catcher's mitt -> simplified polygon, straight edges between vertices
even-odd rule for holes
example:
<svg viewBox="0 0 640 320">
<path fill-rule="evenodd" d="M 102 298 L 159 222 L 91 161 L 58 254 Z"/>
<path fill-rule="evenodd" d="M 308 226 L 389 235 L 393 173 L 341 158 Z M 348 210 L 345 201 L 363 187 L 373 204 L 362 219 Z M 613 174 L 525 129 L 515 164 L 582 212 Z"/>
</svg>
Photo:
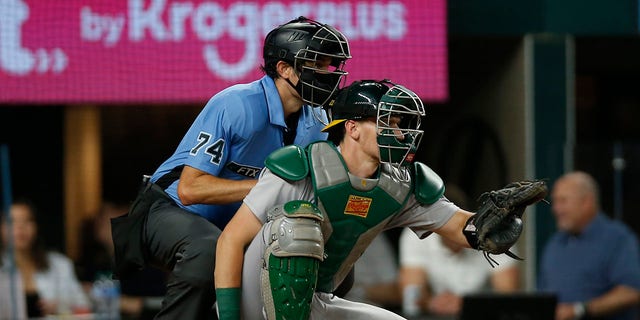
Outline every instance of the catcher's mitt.
<svg viewBox="0 0 640 320">
<path fill-rule="evenodd" d="M 521 181 L 511 183 L 501 189 L 484 193 L 480 198 L 481 203 L 475 215 L 471 216 L 467 221 L 463 232 L 469 243 L 475 249 L 482 250 L 490 264 L 495 261 L 489 257 L 489 254 L 500 254 L 504 253 L 513 258 L 523 260 L 508 250 L 517 241 L 523 229 L 521 218 L 527 206 L 542 200 L 546 197 L 548 190 L 545 182 L 541 180 L 532 181 Z"/>
</svg>

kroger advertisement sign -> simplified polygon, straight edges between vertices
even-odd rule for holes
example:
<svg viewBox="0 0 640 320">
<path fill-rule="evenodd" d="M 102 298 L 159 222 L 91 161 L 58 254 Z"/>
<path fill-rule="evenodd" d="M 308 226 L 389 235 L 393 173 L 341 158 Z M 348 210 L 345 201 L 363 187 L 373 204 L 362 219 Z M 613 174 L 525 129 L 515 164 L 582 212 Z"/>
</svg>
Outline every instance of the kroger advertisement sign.
<svg viewBox="0 0 640 320">
<path fill-rule="evenodd" d="M 411 88 L 427 101 L 444 101 L 448 98 L 446 20 L 446 0 L 382 1 L 249 1 L 93 0 L 42 1 L 38 0 L 0 0 L 0 103 L 47 103 L 204 102 L 214 93 L 232 84 L 252 81 L 261 76 L 262 46 L 265 35 L 274 27 L 301 15 L 332 25 L 344 33 L 350 42 L 353 58 L 347 62 L 348 80 L 388 78 Z"/>
</svg>

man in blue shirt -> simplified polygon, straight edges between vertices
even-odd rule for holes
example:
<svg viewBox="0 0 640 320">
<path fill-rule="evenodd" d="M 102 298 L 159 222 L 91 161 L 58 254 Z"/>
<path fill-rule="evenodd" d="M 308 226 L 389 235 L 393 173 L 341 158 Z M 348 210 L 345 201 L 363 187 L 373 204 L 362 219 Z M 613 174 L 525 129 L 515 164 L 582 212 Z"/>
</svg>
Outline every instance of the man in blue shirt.
<svg viewBox="0 0 640 320">
<path fill-rule="evenodd" d="M 600 211 L 598 185 L 589 174 L 582 172 L 573 172 L 564 175 L 556 182 L 552 192 L 553 211 L 559 231 L 550 239 L 543 253 L 539 278 L 539 290 L 557 293 L 559 303 L 556 312 L 556 320 L 570 319 L 598 318 L 609 319 L 637 319 L 637 306 L 640 299 L 640 260 L 638 242 L 632 231 L 622 223 L 610 219 Z"/>
<path fill-rule="evenodd" d="M 263 50 L 265 77 L 251 83 L 231 86 L 212 97 L 189 129 L 173 155 L 163 163 L 143 186 L 127 215 L 112 220 L 117 275 L 125 279 L 129 270 L 142 267 L 148 264 L 170 271 L 166 295 L 157 318 L 178 319 L 201 319 L 209 317 L 215 298 L 213 275 L 217 237 L 240 205 L 242 199 L 256 183 L 256 179 L 267 155 L 286 144 L 294 143 L 303 146 L 317 140 L 323 140 L 327 137 L 320 132 L 327 118 L 321 108 L 334 94 L 346 72 L 342 69 L 346 60 L 350 58 L 348 42 L 342 34 L 332 27 L 306 18 L 300 17 L 274 29 L 266 37 Z"/>
</svg>

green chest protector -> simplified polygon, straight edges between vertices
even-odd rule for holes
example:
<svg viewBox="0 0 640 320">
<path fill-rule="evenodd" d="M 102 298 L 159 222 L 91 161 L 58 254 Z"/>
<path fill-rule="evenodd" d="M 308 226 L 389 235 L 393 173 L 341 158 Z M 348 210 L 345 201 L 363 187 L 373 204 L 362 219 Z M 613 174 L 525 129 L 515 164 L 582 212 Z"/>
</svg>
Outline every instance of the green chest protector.
<svg viewBox="0 0 640 320">
<path fill-rule="evenodd" d="M 362 179 L 349 174 L 343 159 L 337 149 L 329 142 L 318 142 L 311 145 L 305 150 L 295 146 L 289 146 L 278 150 L 267 158 L 266 165 L 273 173 L 285 179 L 295 181 L 310 177 L 315 191 L 315 196 L 318 207 L 324 214 L 323 231 L 325 242 L 325 259 L 320 265 L 317 291 L 330 292 L 342 281 L 353 265 L 373 239 L 384 227 L 387 221 L 402 209 L 413 193 L 419 203 L 431 204 L 438 200 L 444 192 L 443 182 L 432 170 L 422 163 L 415 163 L 411 179 L 405 182 L 394 179 L 390 173 L 391 167 L 382 166 L 375 179 Z"/>
</svg>

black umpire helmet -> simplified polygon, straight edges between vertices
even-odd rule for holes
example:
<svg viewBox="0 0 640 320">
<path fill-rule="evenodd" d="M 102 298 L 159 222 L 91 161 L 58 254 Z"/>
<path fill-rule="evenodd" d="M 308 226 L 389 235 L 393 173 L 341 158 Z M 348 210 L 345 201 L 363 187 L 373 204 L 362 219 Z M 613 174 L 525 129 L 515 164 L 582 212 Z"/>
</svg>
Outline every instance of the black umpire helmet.
<svg viewBox="0 0 640 320">
<path fill-rule="evenodd" d="M 295 85 L 288 81 L 300 95 L 303 101 L 314 106 L 322 106 L 335 94 L 341 81 L 347 72 L 343 70 L 346 60 L 351 58 L 348 41 L 342 33 L 330 26 L 301 16 L 272 30 L 266 35 L 263 51 L 263 57 L 266 65 L 274 65 L 279 61 L 284 61 L 294 67 L 299 74 L 300 81 Z M 318 69 L 317 60 L 330 58 L 330 69 Z"/>
</svg>

